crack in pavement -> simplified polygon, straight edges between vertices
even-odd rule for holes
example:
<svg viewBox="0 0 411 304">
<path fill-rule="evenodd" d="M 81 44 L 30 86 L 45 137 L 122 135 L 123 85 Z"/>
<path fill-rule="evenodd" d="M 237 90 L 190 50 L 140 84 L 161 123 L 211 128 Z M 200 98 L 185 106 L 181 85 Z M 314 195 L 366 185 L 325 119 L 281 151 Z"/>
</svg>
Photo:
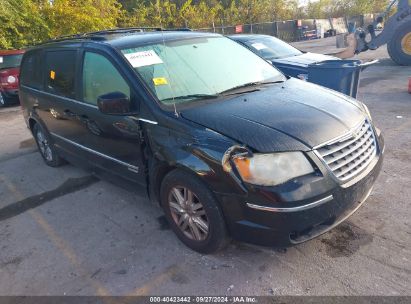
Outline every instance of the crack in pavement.
<svg viewBox="0 0 411 304">
<path fill-rule="evenodd" d="M 48 191 L 32 196 L 25 198 L 0 209 L 0 221 L 3 221 L 21 214 L 29 210 L 37 207 L 45 203 L 54 199 L 79 190 L 86 188 L 99 181 L 100 180 L 94 176 L 91 175 L 78 178 L 69 178 L 62 184 L 56 188 L 52 190 Z"/>
<path fill-rule="evenodd" d="M 386 261 L 379 259 L 368 254 L 361 254 L 360 252 L 360 256 L 361 255 L 378 263 L 382 265 L 398 271 L 402 273 L 405 273 L 409 275 L 411 274 L 411 270 L 407 269 L 408 268 L 403 268 L 399 266 L 394 265 Z"/>
</svg>

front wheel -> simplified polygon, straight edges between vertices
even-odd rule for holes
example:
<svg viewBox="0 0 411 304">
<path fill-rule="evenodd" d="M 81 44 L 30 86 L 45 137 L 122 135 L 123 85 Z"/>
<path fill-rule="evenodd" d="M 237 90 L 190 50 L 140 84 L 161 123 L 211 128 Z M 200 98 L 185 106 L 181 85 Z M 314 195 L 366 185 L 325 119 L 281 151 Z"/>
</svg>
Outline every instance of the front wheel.
<svg viewBox="0 0 411 304">
<path fill-rule="evenodd" d="M 194 250 L 201 253 L 213 253 L 223 248 L 228 242 L 228 237 L 223 216 L 219 206 L 212 193 L 203 182 L 195 176 L 180 170 L 175 170 L 170 173 L 164 178 L 161 188 L 161 203 L 169 223 L 172 229 L 178 237 L 185 245 Z"/>
<path fill-rule="evenodd" d="M 390 56 L 393 61 L 400 65 L 411 65 L 411 21 L 408 22 L 399 27 L 397 31 L 396 30 L 394 34 L 388 45 L 387 49 Z"/>
</svg>

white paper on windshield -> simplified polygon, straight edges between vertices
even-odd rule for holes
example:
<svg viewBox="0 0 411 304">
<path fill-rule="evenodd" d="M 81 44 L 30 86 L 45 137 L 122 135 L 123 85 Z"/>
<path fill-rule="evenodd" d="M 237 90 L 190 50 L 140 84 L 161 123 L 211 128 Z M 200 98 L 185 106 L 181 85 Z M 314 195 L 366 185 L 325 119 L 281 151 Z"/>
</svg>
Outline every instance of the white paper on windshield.
<svg viewBox="0 0 411 304">
<path fill-rule="evenodd" d="M 3 63 L 3 57 L 0 56 L 0 63 Z"/>
<path fill-rule="evenodd" d="M 154 50 L 147 50 L 149 51 L 133 52 L 135 53 L 123 54 L 126 58 L 134 68 L 153 65 L 158 64 L 162 64 L 163 62 L 161 58 L 156 54 Z"/>
<path fill-rule="evenodd" d="M 262 43 L 255 43 L 251 45 L 253 46 L 252 47 L 256 49 L 256 50 L 260 50 L 268 48 L 267 46 Z"/>
</svg>

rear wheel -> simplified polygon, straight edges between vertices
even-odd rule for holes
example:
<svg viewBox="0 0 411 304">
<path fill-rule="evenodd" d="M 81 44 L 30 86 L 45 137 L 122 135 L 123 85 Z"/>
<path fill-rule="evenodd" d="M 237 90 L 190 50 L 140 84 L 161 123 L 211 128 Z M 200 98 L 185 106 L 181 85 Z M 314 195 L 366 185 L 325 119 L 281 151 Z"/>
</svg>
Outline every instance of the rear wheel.
<svg viewBox="0 0 411 304">
<path fill-rule="evenodd" d="M 223 216 L 217 202 L 212 193 L 203 182 L 195 176 L 180 170 L 174 170 L 165 177 L 161 187 L 161 203 L 169 223 L 172 229 L 181 241 L 190 248 L 201 253 L 212 253 L 224 248 L 228 241 L 228 237 Z"/>
<path fill-rule="evenodd" d="M 55 148 L 52 144 L 48 135 L 44 130 L 39 124 L 35 124 L 33 128 L 33 134 L 41 155 L 48 166 L 55 167 L 61 166 L 63 163 L 64 165 L 64 160 L 58 155 Z"/>
<path fill-rule="evenodd" d="M 388 51 L 391 58 L 395 62 L 400 65 L 411 65 L 411 20 L 399 27 L 399 28 L 394 34 L 392 38 L 388 44 Z"/>
</svg>

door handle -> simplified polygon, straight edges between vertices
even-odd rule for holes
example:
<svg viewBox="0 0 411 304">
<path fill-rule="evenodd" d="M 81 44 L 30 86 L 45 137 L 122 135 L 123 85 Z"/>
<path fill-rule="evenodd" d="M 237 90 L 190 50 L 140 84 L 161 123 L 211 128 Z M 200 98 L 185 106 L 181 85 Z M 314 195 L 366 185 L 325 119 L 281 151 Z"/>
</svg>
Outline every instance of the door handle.
<svg viewBox="0 0 411 304">
<path fill-rule="evenodd" d="M 71 111 L 72 110 L 67 109 L 65 110 L 64 111 L 64 115 L 70 117 L 74 117 L 77 115 Z"/>
<path fill-rule="evenodd" d="M 81 122 L 86 123 L 90 122 L 90 120 L 88 116 L 83 114 L 84 115 L 79 115 L 78 117 Z"/>
</svg>

